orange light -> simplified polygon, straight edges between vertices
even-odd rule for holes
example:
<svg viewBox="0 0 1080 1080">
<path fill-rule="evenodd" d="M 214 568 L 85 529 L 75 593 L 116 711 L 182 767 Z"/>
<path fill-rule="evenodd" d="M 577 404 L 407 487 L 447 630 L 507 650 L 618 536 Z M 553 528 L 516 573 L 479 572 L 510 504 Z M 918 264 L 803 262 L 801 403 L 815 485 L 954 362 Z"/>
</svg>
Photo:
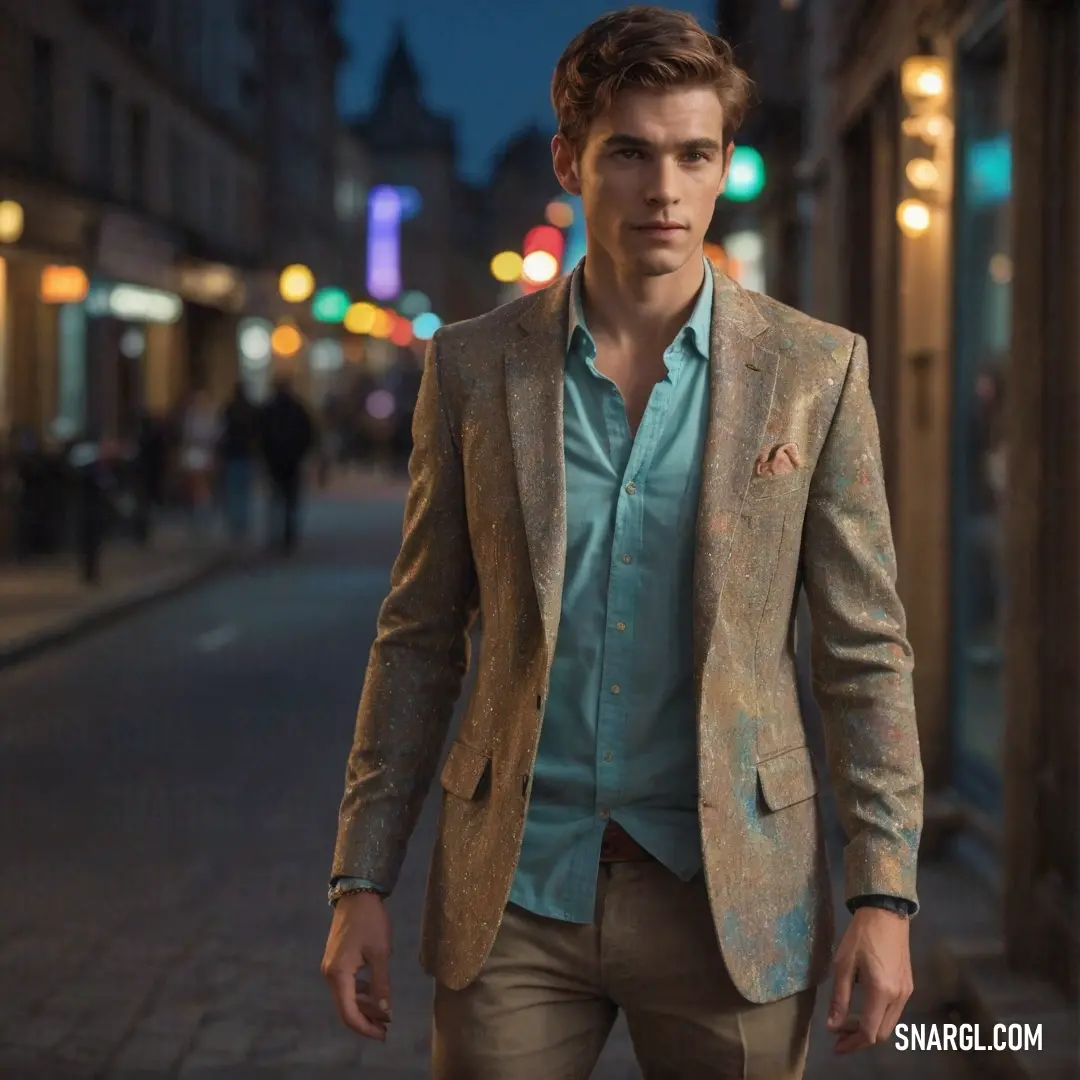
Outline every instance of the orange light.
<svg viewBox="0 0 1080 1080">
<path fill-rule="evenodd" d="M 303 344 L 303 340 L 298 330 L 293 326 L 286 324 L 276 326 L 271 335 L 271 346 L 275 354 L 284 357 L 292 357 L 299 352 Z"/>
<path fill-rule="evenodd" d="M 567 229 L 573 224 L 574 216 L 574 211 L 572 206 L 561 200 L 553 200 L 546 206 L 545 215 L 547 222 L 560 229 Z"/>
<path fill-rule="evenodd" d="M 88 279 L 84 271 L 76 266 L 49 265 L 43 269 L 40 280 L 39 295 L 42 302 L 54 304 L 80 303 L 85 299 L 88 292 Z"/>
<path fill-rule="evenodd" d="M 394 330 L 395 321 L 395 317 L 393 313 L 385 309 L 378 309 L 370 331 L 370 336 L 380 339 L 388 339 Z"/>
<path fill-rule="evenodd" d="M 403 318 L 397 318 L 391 332 L 390 339 L 393 344 L 401 347 L 405 347 L 409 345 L 413 339 L 414 333 L 411 322 L 407 319 Z"/>
<path fill-rule="evenodd" d="M 704 243 L 704 254 L 714 266 L 722 272 L 725 271 L 728 265 L 728 258 L 725 250 L 722 245 L 709 242 Z"/>
</svg>

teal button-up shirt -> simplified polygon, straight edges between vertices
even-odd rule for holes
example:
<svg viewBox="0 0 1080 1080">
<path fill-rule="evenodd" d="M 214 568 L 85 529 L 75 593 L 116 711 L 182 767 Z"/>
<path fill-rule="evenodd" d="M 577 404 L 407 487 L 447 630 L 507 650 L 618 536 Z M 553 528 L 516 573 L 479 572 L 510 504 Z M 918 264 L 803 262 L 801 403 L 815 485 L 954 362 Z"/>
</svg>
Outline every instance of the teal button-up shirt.
<svg viewBox="0 0 1080 1080">
<path fill-rule="evenodd" d="M 697 723 L 692 661 L 692 577 L 695 529 L 709 405 L 709 359 L 713 290 L 712 270 L 705 262 L 705 282 L 690 318 L 663 355 L 668 375 L 654 387 L 635 437 L 631 436 L 624 404 L 616 385 L 595 368 L 596 345 L 586 326 L 581 296 L 582 265 L 574 270 L 564 389 L 567 549 L 562 609 L 521 854 L 509 899 L 536 914 L 577 923 L 592 923 L 601 843 L 608 820 L 617 821 L 633 838 L 679 877 L 689 881 L 701 868 L 698 810 Z"/>
</svg>

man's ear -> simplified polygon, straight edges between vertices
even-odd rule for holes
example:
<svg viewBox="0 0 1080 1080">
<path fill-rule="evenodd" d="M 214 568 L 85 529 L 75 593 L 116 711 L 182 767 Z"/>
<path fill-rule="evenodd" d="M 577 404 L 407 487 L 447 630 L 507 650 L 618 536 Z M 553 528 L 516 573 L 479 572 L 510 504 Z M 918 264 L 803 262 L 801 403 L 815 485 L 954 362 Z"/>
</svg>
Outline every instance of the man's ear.
<svg viewBox="0 0 1080 1080">
<path fill-rule="evenodd" d="M 551 145 L 554 171 L 561 187 L 569 194 L 577 196 L 581 194 L 581 187 L 577 154 L 570 142 L 560 133 L 553 138 Z"/>
</svg>

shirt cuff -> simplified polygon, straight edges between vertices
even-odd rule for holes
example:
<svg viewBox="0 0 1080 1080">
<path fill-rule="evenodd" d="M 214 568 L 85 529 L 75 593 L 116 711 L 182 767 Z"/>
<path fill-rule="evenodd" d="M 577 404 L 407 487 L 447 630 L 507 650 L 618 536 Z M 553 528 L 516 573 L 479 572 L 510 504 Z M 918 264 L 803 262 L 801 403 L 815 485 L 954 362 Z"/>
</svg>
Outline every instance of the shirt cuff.
<svg viewBox="0 0 1080 1080">
<path fill-rule="evenodd" d="M 328 892 L 328 901 L 333 907 L 340 897 L 350 892 L 363 891 L 373 891 L 384 897 L 389 891 L 377 883 L 365 878 L 349 877 L 336 877 L 331 880 Z"/>
</svg>

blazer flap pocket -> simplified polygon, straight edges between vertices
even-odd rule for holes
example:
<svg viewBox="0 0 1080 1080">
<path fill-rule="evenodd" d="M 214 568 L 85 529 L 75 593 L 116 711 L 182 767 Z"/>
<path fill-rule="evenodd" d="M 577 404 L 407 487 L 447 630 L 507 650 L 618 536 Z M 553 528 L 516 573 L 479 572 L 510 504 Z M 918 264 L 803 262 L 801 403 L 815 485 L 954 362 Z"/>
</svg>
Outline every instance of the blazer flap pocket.
<svg viewBox="0 0 1080 1080">
<path fill-rule="evenodd" d="M 462 799 L 471 800 L 475 797 L 490 763 L 490 757 L 485 753 L 474 749 L 459 741 L 454 741 L 441 774 L 441 785 L 448 792 Z"/>
<path fill-rule="evenodd" d="M 777 811 L 808 799 L 817 793 L 818 785 L 809 747 L 804 745 L 758 763 L 757 771 L 763 797 L 766 804 L 771 811 Z"/>
</svg>

